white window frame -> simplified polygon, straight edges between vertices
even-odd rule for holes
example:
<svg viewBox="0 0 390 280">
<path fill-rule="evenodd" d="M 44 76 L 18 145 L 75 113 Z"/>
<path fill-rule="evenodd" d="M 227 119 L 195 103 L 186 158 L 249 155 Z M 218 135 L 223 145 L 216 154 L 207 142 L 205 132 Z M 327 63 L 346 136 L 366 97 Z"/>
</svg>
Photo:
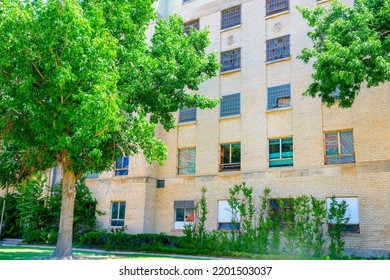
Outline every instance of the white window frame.
<svg viewBox="0 0 390 280">
<path fill-rule="evenodd" d="M 125 225 L 126 211 L 126 201 L 111 201 L 110 218 L 110 226 L 113 227 L 121 227 Z M 115 203 L 118 203 L 118 212 L 117 217 L 112 218 L 113 212 L 113 207 Z M 120 213 L 121 205 L 123 205 L 124 203 L 124 217 L 122 218 L 120 218 Z M 123 225 L 112 225 L 112 222 L 123 222 Z"/>
<path fill-rule="evenodd" d="M 194 222 L 194 217 L 195 213 L 194 212 L 195 202 L 192 200 L 181 200 L 179 201 L 175 201 L 174 204 L 174 228 L 176 230 L 183 230 L 185 227 L 185 225 L 193 224 Z M 177 209 L 184 209 L 184 221 L 177 221 Z M 177 203 L 187 204 L 187 206 L 185 207 L 177 207 L 175 204 L 179 204 Z M 192 212 L 192 218 L 190 217 Z"/>
<path fill-rule="evenodd" d="M 230 206 L 228 202 L 228 200 L 218 200 L 218 211 L 217 209 L 218 215 L 217 219 L 218 223 L 218 229 L 229 229 L 229 228 L 224 227 L 221 225 L 230 225 L 230 229 L 231 229 L 232 225 L 231 226 L 233 219 L 237 225 L 241 224 L 240 223 L 240 213 L 238 212 L 234 212 Z"/>
<path fill-rule="evenodd" d="M 344 217 L 349 219 L 349 220 L 346 225 L 357 225 L 360 227 L 359 208 L 359 202 L 358 197 L 337 197 L 335 198 L 338 203 L 342 203 L 341 202 L 346 200 L 347 206 L 346 212 Z M 333 198 L 327 198 L 326 201 L 327 205 L 327 209 L 329 210 L 332 199 Z M 328 222 L 329 224 L 333 224 L 333 220 L 329 220 Z M 360 228 L 359 230 L 360 233 Z M 355 231 L 350 231 L 353 232 Z"/>
</svg>

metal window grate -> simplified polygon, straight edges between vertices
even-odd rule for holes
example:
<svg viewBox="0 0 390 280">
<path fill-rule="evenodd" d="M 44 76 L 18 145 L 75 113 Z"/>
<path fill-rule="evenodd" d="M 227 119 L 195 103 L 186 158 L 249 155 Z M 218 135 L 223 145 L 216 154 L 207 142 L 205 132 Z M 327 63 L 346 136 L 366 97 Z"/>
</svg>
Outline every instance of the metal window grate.
<svg viewBox="0 0 390 280">
<path fill-rule="evenodd" d="M 157 180 L 156 188 L 164 188 L 165 186 L 165 180 Z"/>
<path fill-rule="evenodd" d="M 267 0 L 266 5 L 266 15 L 270 15 L 278 13 L 284 11 L 289 10 L 289 0 Z"/>
<path fill-rule="evenodd" d="M 199 29 L 199 19 L 198 19 L 184 23 L 184 34 L 185 32 L 188 36 L 190 34 L 190 30 L 193 28 L 197 29 L 198 31 Z"/>
<path fill-rule="evenodd" d="M 276 39 L 267 40 L 266 45 L 266 51 L 267 61 L 272 61 L 288 57 L 290 56 L 290 35 L 286 35 L 286 36 L 275 38 Z"/>
<path fill-rule="evenodd" d="M 220 117 L 230 116 L 235 115 L 239 115 L 240 113 L 240 93 L 236 93 L 236 94 L 227 95 L 222 98 L 220 105 Z"/>
<path fill-rule="evenodd" d="M 279 108 L 291 106 L 291 85 L 289 84 L 284 84 L 286 85 L 281 85 L 267 88 L 267 109 L 270 109 Z"/>
<path fill-rule="evenodd" d="M 179 112 L 179 123 L 183 123 L 187 122 L 196 121 L 196 107 L 190 107 L 192 108 L 184 107 Z"/>
<path fill-rule="evenodd" d="M 223 52 L 221 54 L 221 63 L 222 65 L 220 69 L 220 72 L 223 72 L 231 70 L 238 69 L 242 66 L 240 66 L 241 53 L 241 49 L 234 49 L 234 50 Z"/>
<path fill-rule="evenodd" d="M 238 6 L 231 8 L 221 11 L 221 29 L 225 29 L 228 28 L 241 24 L 241 6 Z"/>
</svg>

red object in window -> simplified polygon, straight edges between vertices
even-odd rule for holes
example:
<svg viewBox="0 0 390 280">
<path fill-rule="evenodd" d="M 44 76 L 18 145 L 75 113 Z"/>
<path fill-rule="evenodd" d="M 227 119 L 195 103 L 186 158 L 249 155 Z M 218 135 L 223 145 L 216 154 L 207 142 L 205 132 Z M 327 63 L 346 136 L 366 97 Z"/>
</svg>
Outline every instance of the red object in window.
<svg viewBox="0 0 390 280">
<path fill-rule="evenodd" d="M 190 215 L 186 217 L 186 222 L 189 222 L 194 221 L 194 213 L 191 213 Z"/>
</svg>

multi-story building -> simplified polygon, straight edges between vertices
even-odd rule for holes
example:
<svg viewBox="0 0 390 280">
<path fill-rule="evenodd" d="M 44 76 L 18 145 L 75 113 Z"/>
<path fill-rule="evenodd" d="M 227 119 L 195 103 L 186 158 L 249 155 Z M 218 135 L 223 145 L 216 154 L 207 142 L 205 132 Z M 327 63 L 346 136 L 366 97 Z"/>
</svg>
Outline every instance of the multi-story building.
<svg viewBox="0 0 390 280">
<path fill-rule="evenodd" d="M 186 27 L 209 28 L 211 41 L 208 51 L 220 52 L 221 69 L 219 74 L 201 85 L 199 93 L 215 98 L 222 97 L 221 103 L 216 108 L 207 110 L 186 108 L 176 113 L 178 128 L 167 132 L 162 129 L 156 131 L 158 137 L 164 140 L 169 150 L 168 160 L 161 167 L 156 164 L 148 165 L 142 155 L 119 159 L 113 171 L 90 175 L 87 182 L 98 201 L 98 209 L 105 211 L 107 215 L 98 217 L 102 227 L 109 228 L 126 225 L 128 233 L 163 232 L 170 234 L 181 234 L 184 224 L 192 220 L 194 203 L 199 196 L 201 187 L 206 187 L 209 212 L 206 226 L 209 230 L 229 228 L 230 224 L 227 202 L 229 188 L 238 183 L 245 182 L 254 188 L 255 197 L 261 194 L 266 187 L 271 189 L 271 198 L 288 198 L 308 194 L 324 200 L 333 196 L 346 199 L 348 205 L 349 225 L 345 234 L 346 246 L 358 250 L 390 250 L 390 143 L 390 111 L 385 104 L 390 104 L 389 83 L 370 89 L 364 87 L 350 109 L 341 109 L 336 105 L 329 108 L 320 99 L 301 96 L 311 80 L 312 68 L 296 58 L 304 47 L 309 47 L 311 43 L 307 36 L 309 28 L 295 6 L 330 5 L 330 1 L 298 0 L 167 0 L 156 3 L 156 9 L 160 18 L 176 13 L 184 18 Z M 352 5 L 353 0 L 347 0 L 346 3 Z"/>
</svg>

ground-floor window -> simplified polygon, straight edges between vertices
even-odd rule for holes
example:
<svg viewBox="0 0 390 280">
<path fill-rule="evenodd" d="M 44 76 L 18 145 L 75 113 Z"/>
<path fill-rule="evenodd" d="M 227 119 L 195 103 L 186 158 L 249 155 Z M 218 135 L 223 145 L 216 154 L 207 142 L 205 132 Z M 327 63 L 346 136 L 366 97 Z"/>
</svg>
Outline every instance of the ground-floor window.
<svg viewBox="0 0 390 280">
<path fill-rule="evenodd" d="M 188 200 L 186 201 L 175 201 L 174 204 L 175 215 L 174 220 L 174 229 L 184 229 L 185 224 L 190 224 L 194 222 L 194 204 L 195 204 L 193 200 Z"/>
<path fill-rule="evenodd" d="M 353 232 L 358 233 L 360 232 L 359 211 L 358 202 L 358 198 L 356 197 L 337 197 L 336 200 L 339 204 L 343 201 L 347 202 L 347 207 L 346 212 L 344 217 L 349 219 L 345 227 L 344 232 Z M 329 209 L 331 204 L 331 198 L 327 198 L 327 209 Z M 332 228 L 333 221 L 329 220 L 331 221 L 328 221 L 328 226 Z"/>
<path fill-rule="evenodd" d="M 115 201 L 111 202 L 111 218 L 110 225 L 113 226 L 124 226 L 125 222 L 125 218 L 126 202 L 124 201 Z"/>
<path fill-rule="evenodd" d="M 230 206 L 227 200 L 222 200 L 218 201 L 218 229 L 225 230 L 229 230 L 234 229 L 232 228 L 239 229 L 240 227 L 240 215 L 239 213 L 234 211 Z"/>
</svg>

